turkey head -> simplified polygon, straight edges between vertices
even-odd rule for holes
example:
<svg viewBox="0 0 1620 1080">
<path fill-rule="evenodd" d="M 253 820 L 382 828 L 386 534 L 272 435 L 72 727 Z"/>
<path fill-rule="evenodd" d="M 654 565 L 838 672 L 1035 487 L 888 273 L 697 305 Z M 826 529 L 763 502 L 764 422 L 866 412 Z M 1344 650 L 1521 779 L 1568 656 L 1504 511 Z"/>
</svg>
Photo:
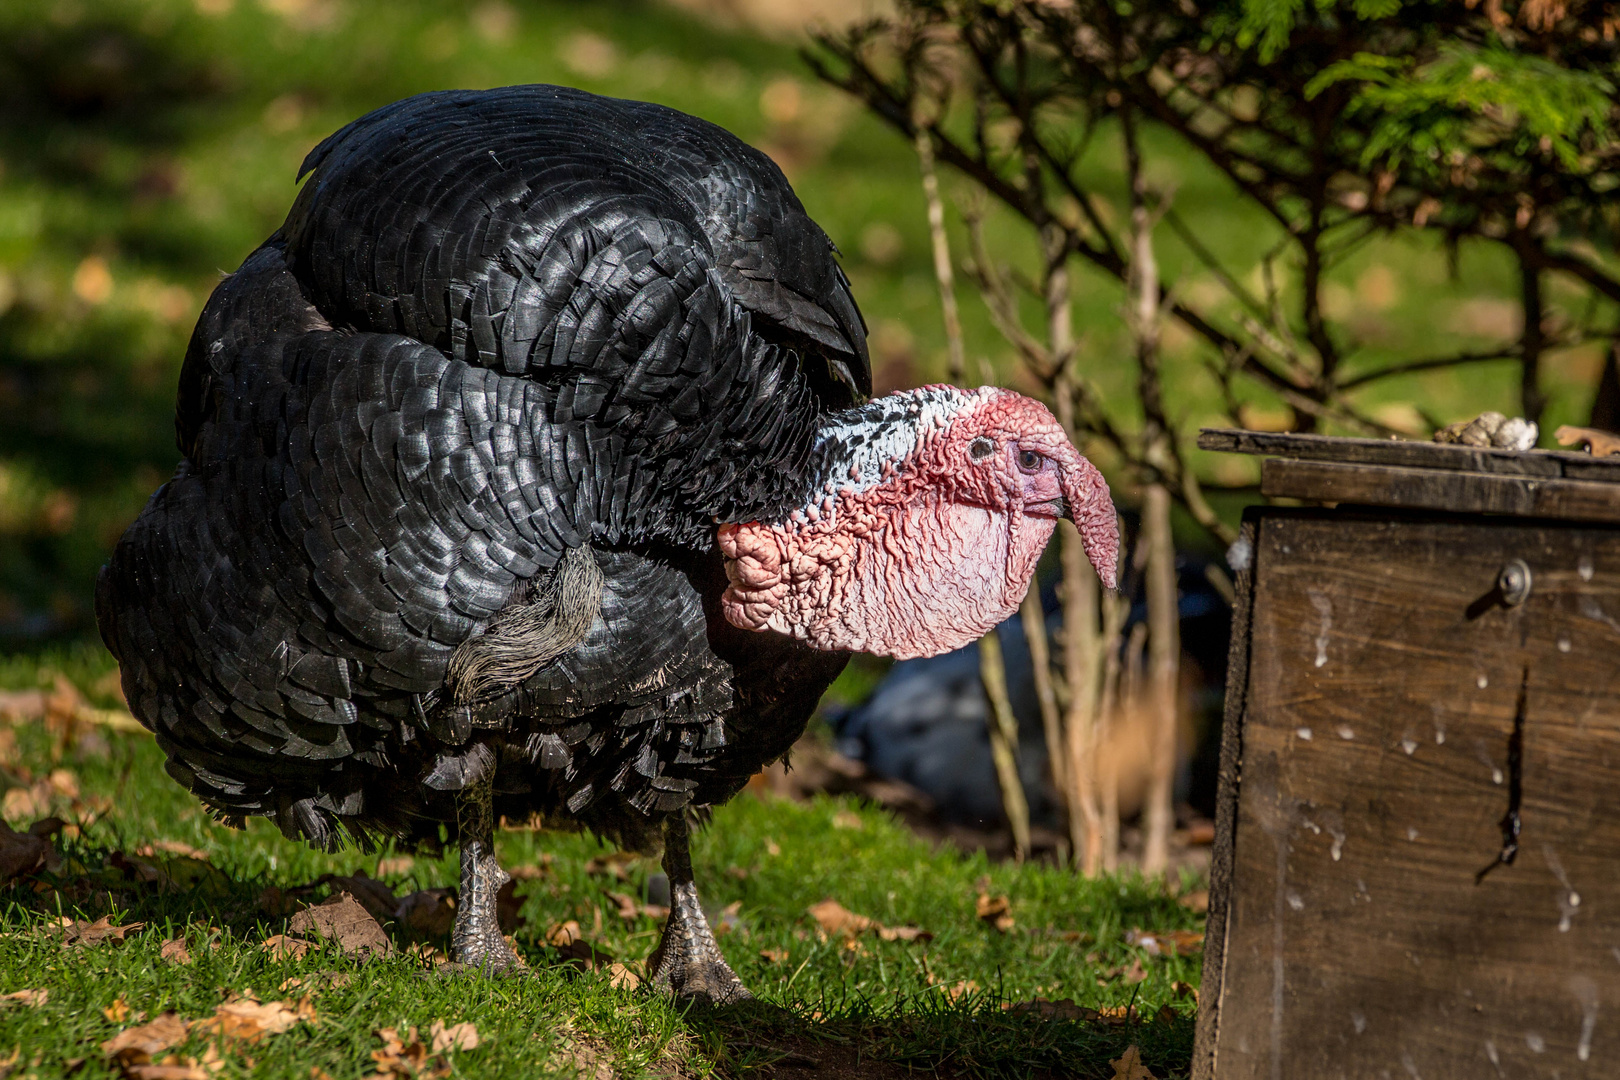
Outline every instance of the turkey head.
<svg viewBox="0 0 1620 1080">
<path fill-rule="evenodd" d="M 1070 517 L 1078 527 L 1087 556 L 1106 586 L 1115 586 L 1119 535 L 1108 487 L 1097 469 L 1075 450 L 1046 406 L 1012 391 L 934 386 L 898 393 L 828 417 L 816 440 L 812 486 L 804 505 L 779 523 L 725 523 L 717 535 L 730 583 L 722 602 L 727 620 L 742 628 L 779 631 L 823 650 L 853 650 L 904 658 L 938 655 L 977 639 L 1017 610 L 1059 517 Z"/>
</svg>

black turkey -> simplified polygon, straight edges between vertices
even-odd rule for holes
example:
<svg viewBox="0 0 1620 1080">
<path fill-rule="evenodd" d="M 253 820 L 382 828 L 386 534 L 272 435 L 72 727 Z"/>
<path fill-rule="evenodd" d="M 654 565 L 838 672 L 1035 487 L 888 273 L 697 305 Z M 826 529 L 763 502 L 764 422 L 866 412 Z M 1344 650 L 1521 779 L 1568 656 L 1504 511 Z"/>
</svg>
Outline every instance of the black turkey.
<svg viewBox="0 0 1620 1080">
<path fill-rule="evenodd" d="M 932 387 L 871 402 L 863 323 L 829 243 L 770 160 L 715 126 L 666 108 L 545 86 L 424 94 L 373 112 L 318 145 L 286 223 L 212 293 L 187 350 L 176 403 L 181 465 L 123 537 L 98 583 L 97 616 L 134 714 L 155 732 L 171 774 L 230 824 L 256 813 L 321 846 L 378 835 L 431 843 L 447 823 L 460 841 L 462 888 L 451 949 L 457 962 L 498 969 L 518 961 L 494 924 L 493 821 L 541 813 L 645 851 L 664 845 L 673 911 L 649 970 L 675 992 L 724 1002 L 747 995 L 718 952 L 698 904 L 687 849 L 687 809 L 722 802 L 790 746 L 852 649 L 925 656 L 972 640 L 1015 608 L 1059 515 L 1072 514 L 1104 579 L 1111 582 L 1118 537 L 1106 486 L 1041 405 L 1006 391 Z"/>
</svg>

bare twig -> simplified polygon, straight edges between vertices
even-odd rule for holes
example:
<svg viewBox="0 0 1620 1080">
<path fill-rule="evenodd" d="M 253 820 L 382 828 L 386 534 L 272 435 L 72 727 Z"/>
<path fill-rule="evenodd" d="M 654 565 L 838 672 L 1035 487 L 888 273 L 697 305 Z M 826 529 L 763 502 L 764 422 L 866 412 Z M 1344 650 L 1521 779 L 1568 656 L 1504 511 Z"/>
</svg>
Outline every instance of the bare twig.
<svg viewBox="0 0 1620 1080">
<path fill-rule="evenodd" d="M 1008 694 L 1003 651 L 997 630 L 992 630 L 979 640 L 980 672 L 987 700 L 987 726 L 993 761 L 1004 807 L 1013 838 L 1015 858 L 1022 861 L 1030 851 L 1029 811 L 1017 763 L 1018 731 Z"/>
</svg>

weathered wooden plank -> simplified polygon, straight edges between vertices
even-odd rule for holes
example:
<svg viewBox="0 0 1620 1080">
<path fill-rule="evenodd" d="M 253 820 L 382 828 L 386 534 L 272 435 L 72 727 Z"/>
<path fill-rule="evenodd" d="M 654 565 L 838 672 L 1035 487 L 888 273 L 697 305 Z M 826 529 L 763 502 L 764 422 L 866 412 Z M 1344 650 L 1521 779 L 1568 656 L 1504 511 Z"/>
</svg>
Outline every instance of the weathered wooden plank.
<svg viewBox="0 0 1620 1080">
<path fill-rule="evenodd" d="M 1586 480 L 1491 475 L 1482 473 L 1270 458 L 1263 461 L 1261 491 L 1269 497 L 1286 497 L 1325 502 L 1510 515 L 1578 521 L 1620 522 L 1620 485 Z"/>
<path fill-rule="evenodd" d="M 1612 1078 L 1620 1053 L 1620 662 L 1620 531 L 1561 524 L 1273 508 L 1259 514 L 1230 894 L 1222 939 L 1207 941 L 1206 956 L 1219 959 L 1214 1021 L 1201 1027 L 1197 1062 L 1210 1053 L 1218 1080 L 1358 1080 L 1362 1078 Z M 1516 860 L 1474 880 L 1498 855 L 1513 782 L 1510 745 L 1520 717 L 1523 836 Z M 1530 567 L 1534 586 L 1524 603 L 1507 607 L 1492 592 L 1502 565 L 1517 557 Z"/>
<path fill-rule="evenodd" d="M 1564 451 L 1517 451 L 1478 448 L 1411 440 L 1386 440 L 1334 437 L 1309 434 L 1256 432 L 1237 429 L 1202 429 L 1197 445 L 1205 450 L 1274 456 L 1295 459 L 1488 473 L 1497 475 L 1581 479 L 1620 482 L 1620 458 L 1594 458 L 1589 455 Z"/>
<path fill-rule="evenodd" d="M 1210 903 L 1207 915 L 1195 1052 L 1192 1065 L 1192 1080 L 1216 1080 L 1214 1050 L 1218 1042 L 1220 1004 L 1227 924 L 1234 884 L 1233 876 L 1242 754 L 1243 719 L 1250 660 L 1250 623 L 1254 549 L 1262 509 L 1257 507 L 1246 511 L 1236 543 L 1229 550 L 1229 561 L 1236 575 L 1228 664 L 1228 689 L 1225 697 L 1214 837 L 1210 870 Z"/>
</svg>

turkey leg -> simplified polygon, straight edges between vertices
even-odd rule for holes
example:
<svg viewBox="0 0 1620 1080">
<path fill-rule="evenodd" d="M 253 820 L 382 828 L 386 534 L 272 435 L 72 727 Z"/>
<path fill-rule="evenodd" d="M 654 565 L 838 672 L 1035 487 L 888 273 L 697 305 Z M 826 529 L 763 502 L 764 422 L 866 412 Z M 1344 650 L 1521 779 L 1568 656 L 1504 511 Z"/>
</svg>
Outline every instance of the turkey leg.
<svg viewBox="0 0 1620 1080">
<path fill-rule="evenodd" d="M 693 879 L 689 850 L 689 835 L 684 813 L 670 818 L 666 826 L 663 865 L 670 882 L 671 908 L 662 940 L 649 959 L 648 968 L 653 985 L 672 990 L 677 997 L 694 999 L 710 1004 L 723 1005 L 753 998 L 724 960 L 705 917 Z"/>
<path fill-rule="evenodd" d="M 510 878 L 499 866 L 494 853 L 493 831 L 493 769 L 465 788 L 456 796 L 460 843 L 460 886 L 455 919 L 451 936 L 451 959 L 459 964 L 493 973 L 523 966 L 523 962 L 501 934 L 497 913 L 496 894 Z"/>
</svg>

